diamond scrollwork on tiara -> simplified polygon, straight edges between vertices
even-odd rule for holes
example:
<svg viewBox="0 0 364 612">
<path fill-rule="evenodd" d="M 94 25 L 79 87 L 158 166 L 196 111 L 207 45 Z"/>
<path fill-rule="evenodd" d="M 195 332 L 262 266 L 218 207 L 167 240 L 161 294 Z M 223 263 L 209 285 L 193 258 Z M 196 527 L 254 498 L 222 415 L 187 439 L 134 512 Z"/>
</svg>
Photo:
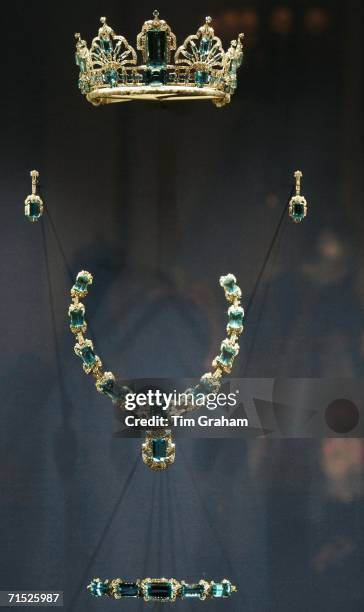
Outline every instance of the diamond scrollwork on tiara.
<svg viewBox="0 0 364 612">
<path fill-rule="evenodd" d="M 196 35 L 190 35 L 178 49 L 175 57 L 176 63 L 187 68 L 187 79 L 190 80 L 190 73 L 194 75 L 195 84 L 199 87 L 209 84 L 218 84 L 218 80 L 223 69 L 224 55 L 221 40 L 214 35 L 214 30 L 210 25 L 211 21 L 211 17 L 206 17 L 206 22 L 204 26 L 200 27 Z"/>
<path fill-rule="evenodd" d="M 101 26 L 89 49 L 79 33 L 75 33 L 76 43 L 76 51 L 75 60 L 80 70 L 79 87 L 81 91 L 92 104 L 96 105 L 140 99 L 158 100 L 187 99 L 211 99 L 218 108 L 228 103 L 237 86 L 237 71 L 243 60 L 243 35 L 239 34 L 237 40 L 233 40 L 229 49 L 225 53 L 220 39 L 215 35 L 211 17 L 206 17 L 205 24 L 199 28 L 196 34 L 187 37 L 183 44 L 177 48 L 176 37 L 167 22 L 160 18 L 158 11 L 154 11 L 152 19 L 146 21 L 137 37 L 136 46 L 137 52 L 124 37 L 116 34 L 105 17 L 101 17 Z M 141 52 L 142 62 L 138 63 L 137 51 Z"/>
</svg>

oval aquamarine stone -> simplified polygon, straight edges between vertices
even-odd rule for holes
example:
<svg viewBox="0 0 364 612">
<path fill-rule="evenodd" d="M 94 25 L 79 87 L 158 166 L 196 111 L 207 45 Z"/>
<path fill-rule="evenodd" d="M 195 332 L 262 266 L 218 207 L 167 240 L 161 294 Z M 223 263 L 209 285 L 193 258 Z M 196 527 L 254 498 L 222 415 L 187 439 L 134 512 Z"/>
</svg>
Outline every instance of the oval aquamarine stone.
<svg viewBox="0 0 364 612">
<path fill-rule="evenodd" d="M 192 585 L 182 585 L 181 592 L 181 597 L 182 599 L 193 598 L 201 598 L 204 594 L 204 586 L 199 584 L 196 584 Z"/>
<path fill-rule="evenodd" d="M 152 456 L 154 460 L 159 461 L 165 460 L 167 456 L 167 440 L 164 438 L 156 438 L 152 440 Z"/>
<path fill-rule="evenodd" d="M 167 62 L 167 36 L 166 32 L 161 30 L 156 29 L 152 29 L 147 32 L 147 64 L 154 66 L 164 66 Z"/>
<path fill-rule="evenodd" d="M 138 584 L 134 583 L 120 583 L 117 588 L 117 592 L 120 597 L 129 598 L 137 598 L 139 595 L 139 588 Z"/>
<path fill-rule="evenodd" d="M 163 600 L 165 601 L 173 599 L 173 588 L 171 583 L 166 581 L 167 582 L 152 582 L 148 584 L 146 589 L 147 597 L 153 600 Z"/>
</svg>

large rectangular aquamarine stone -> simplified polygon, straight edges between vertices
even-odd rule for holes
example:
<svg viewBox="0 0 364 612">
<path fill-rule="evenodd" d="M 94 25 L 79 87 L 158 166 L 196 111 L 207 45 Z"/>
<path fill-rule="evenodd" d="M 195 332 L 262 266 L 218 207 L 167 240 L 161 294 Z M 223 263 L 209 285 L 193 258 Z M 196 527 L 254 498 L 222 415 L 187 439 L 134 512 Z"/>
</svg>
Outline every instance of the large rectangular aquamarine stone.
<svg viewBox="0 0 364 612">
<path fill-rule="evenodd" d="M 152 29 L 147 32 L 147 61 L 148 65 L 159 66 L 165 65 L 167 62 L 167 41 L 166 32 L 160 30 Z"/>
<path fill-rule="evenodd" d="M 152 442 L 152 453 L 153 459 L 160 461 L 165 459 L 167 455 L 167 440 L 164 438 L 155 438 Z"/>
<path fill-rule="evenodd" d="M 163 600 L 165 601 L 173 599 L 173 588 L 171 583 L 166 581 L 167 582 L 152 582 L 147 585 L 147 595 L 150 599 L 158 601 L 159 600 Z"/>
</svg>

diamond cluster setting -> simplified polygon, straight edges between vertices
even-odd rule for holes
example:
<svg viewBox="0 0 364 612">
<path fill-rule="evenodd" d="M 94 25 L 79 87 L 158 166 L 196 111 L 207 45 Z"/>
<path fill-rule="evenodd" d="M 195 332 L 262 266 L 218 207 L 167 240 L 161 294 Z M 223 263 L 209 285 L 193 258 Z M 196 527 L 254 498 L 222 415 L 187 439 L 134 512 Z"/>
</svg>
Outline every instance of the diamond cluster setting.
<svg viewBox="0 0 364 612">
<path fill-rule="evenodd" d="M 172 440 L 172 433 L 168 430 L 161 430 L 160 432 L 156 431 L 147 431 L 145 441 L 142 445 L 142 458 L 144 463 L 153 470 L 157 471 L 165 469 L 174 463 L 176 454 L 175 445 Z"/>
</svg>

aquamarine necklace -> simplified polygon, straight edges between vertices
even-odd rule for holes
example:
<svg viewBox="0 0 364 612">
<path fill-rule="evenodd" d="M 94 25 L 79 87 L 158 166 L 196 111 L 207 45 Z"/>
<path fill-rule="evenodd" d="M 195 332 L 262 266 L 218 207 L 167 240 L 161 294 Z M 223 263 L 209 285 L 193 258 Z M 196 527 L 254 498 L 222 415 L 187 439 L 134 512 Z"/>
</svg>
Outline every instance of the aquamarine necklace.
<svg viewBox="0 0 364 612">
<path fill-rule="evenodd" d="M 241 291 L 233 274 L 228 274 L 220 278 L 220 284 L 224 290 L 226 299 L 229 305 L 228 311 L 227 336 L 221 343 L 219 354 L 212 360 L 212 371 L 205 373 L 200 379 L 197 385 L 185 391 L 185 395 L 191 399 L 185 403 L 181 404 L 172 403 L 166 416 L 196 410 L 196 404 L 191 400 L 198 394 L 216 394 L 221 387 L 223 376 L 231 373 L 234 361 L 239 352 L 238 339 L 244 328 L 244 310 L 241 304 Z M 120 385 L 112 372 L 104 370 L 100 357 L 95 353 L 92 340 L 85 337 L 87 329 L 87 322 L 85 316 L 85 306 L 80 300 L 87 296 L 89 287 L 93 281 L 92 275 L 86 271 L 82 271 L 77 274 L 75 282 L 71 289 L 72 303 L 69 308 L 70 328 L 76 339 L 74 350 L 77 356 L 81 358 L 84 372 L 93 376 L 97 390 L 121 408 L 125 408 L 125 396 L 132 391 L 127 387 Z M 176 452 L 171 430 L 167 428 L 160 428 L 146 432 L 145 440 L 142 445 L 142 457 L 145 464 L 153 470 L 164 470 L 174 462 Z"/>
</svg>

